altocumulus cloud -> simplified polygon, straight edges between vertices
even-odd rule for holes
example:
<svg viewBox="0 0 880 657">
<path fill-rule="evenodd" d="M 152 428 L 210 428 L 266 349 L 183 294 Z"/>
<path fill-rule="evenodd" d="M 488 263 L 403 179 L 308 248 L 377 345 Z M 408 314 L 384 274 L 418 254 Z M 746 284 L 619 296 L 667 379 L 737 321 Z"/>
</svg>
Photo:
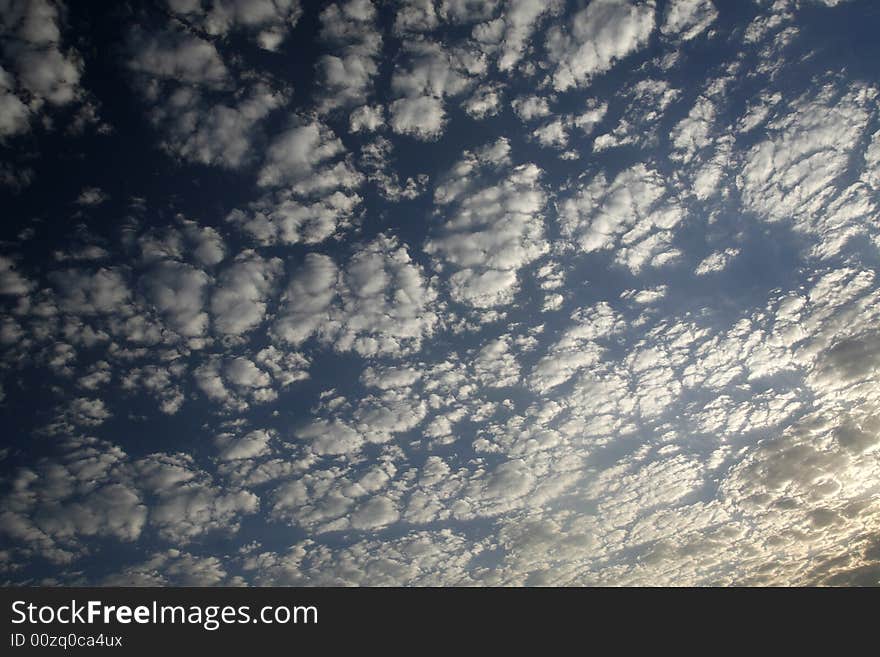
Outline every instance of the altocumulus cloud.
<svg viewBox="0 0 880 657">
<path fill-rule="evenodd" d="M 878 206 L 880 187 L 879 81 L 852 53 L 877 55 L 875 42 L 851 31 L 853 23 L 878 28 L 868 0 L 759 0 L 732 8 L 715 0 L 453 1 L 169 0 L 159 5 L 101 12 L 85 3 L 0 1 L 0 186 L 8 213 L 0 246 L 0 411 L 8 437 L 0 452 L 0 573 L 8 584 L 199 585 L 472 585 L 875 584 L 879 581 L 880 313 Z"/>
</svg>

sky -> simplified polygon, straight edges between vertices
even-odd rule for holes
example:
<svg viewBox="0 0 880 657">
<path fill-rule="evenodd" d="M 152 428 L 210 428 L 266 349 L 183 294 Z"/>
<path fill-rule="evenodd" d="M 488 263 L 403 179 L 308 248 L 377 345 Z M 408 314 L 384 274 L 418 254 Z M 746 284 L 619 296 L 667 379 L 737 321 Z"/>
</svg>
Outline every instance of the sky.
<svg viewBox="0 0 880 657">
<path fill-rule="evenodd" d="M 197 0 L 111 4 L 50 0 L 0 0 L 0 478 L 0 581 L 8 585 L 192 585 L 536 586 L 868 585 L 880 583 L 880 107 L 880 6 L 871 0 Z"/>
</svg>

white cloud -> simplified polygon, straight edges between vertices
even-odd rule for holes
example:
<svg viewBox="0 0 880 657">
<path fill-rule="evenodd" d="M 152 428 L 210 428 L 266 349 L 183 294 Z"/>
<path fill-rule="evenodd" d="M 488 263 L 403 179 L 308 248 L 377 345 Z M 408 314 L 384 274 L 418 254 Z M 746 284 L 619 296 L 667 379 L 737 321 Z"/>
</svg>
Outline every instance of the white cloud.
<svg viewBox="0 0 880 657">
<path fill-rule="evenodd" d="M 329 422 L 325 421 L 315 421 L 296 431 L 297 438 L 308 442 L 313 452 L 319 455 L 334 455 L 351 453 L 359 451 L 364 442 L 364 437 L 352 428 L 338 421 Z"/>
<path fill-rule="evenodd" d="M 540 0 L 511 0 L 505 4 L 504 10 L 499 20 L 503 25 L 500 30 L 498 66 L 499 70 L 505 72 L 512 70 L 520 61 L 526 51 L 530 39 L 539 22 L 547 16 L 557 14 L 562 7 L 562 3 L 557 0 L 544 1 Z"/>
<path fill-rule="evenodd" d="M 269 444 L 272 439 L 272 432 L 264 430 L 253 430 L 240 437 L 230 434 L 222 434 L 215 439 L 219 452 L 218 458 L 224 461 L 229 461 L 254 458 L 267 454 L 270 450 Z"/>
<path fill-rule="evenodd" d="M 552 119 L 532 131 L 531 137 L 544 147 L 560 150 L 566 149 L 569 143 L 569 132 L 574 127 L 578 128 L 582 133 L 589 135 L 593 130 L 596 124 L 603 120 L 608 108 L 607 103 L 599 103 L 592 99 L 587 102 L 588 110 L 580 114 L 558 114 Z M 534 106 L 528 100 L 517 108 L 521 118 L 525 119 L 540 114 L 539 108 L 546 107 L 546 104 Z M 580 156 L 577 150 L 564 152 L 562 157 L 569 159 L 576 159 Z"/>
<path fill-rule="evenodd" d="M 378 58 L 382 45 L 382 37 L 376 26 L 377 12 L 370 0 L 348 0 L 327 6 L 320 14 L 321 28 L 320 39 L 331 46 L 332 54 L 321 55 L 316 63 L 321 83 L 319 98 L 322 111 L 362 102 L 371 93 L 372 81 L 378 72 Z"/>
<path fill-rule="evenodd" d="M 221 272 L 210 299 L 210 311 L 214 329 L 222 334 L 235 336 L 243 334 L 253 329 L 263 321 L 266 311 L 266 301 L 282 269 L 282 261 L 277 258 L 265 259 L 252 252 L 244 251 L 237 256 L 234 262 Z"/>
<path fill-rule="evenodd" d="M 557 119 L 541 126 L 533 131 L 532 135 L 542 146 L 546 147 L 565 148 L 568 143 L 568 135 L 564 124 L 561 119 Z"/>
<path fill-rule="evenodd" d="M 151 111 L 151 119 L 168 132 L 161 144 L 166 151 L 177 157 L 202 164 L 238 168 L 250 162 L 254 156 L 253 145 L 258 133 L 256 125 L 284 102 L 284 95 L 274 91 L 264 85 L 258 84 L 238 102 L 233 104 L 209 103 L 199 90 L 188 87 L 182 87 L 173 92 Z"/>
<path fill-rule="evenodd" d="M 471 0 L 440 0 L 439 4 L 438 13 L 444 20 L 454 24 L 465 24 L 483 20 L 494 14 L 501 0 L 484 0 L 480 2 L 474 2 Z"/>
<path fill-rule="evenodd" d="M 208 323 L 208 315 L 204 310 L 209 277 L 202 271 L 182 263 L 163 261 L 142 278 L 142 282 L 147 297 L 172 329 L 184 337 L 198 337 L 205 333 Z"/>
<path fill-rule="evenodd" d="M 364 530 L 375 529 L 388 525 L 397 521 L 399 517 L 399 513 L 392 500 L 384 496 L 379 496 L 370 499 L 365 503 L 353 511 L 351 517 L 352 528 Z"/>
<path fill-rule="evenodd" d="M 430 140 L 437 139 L 442 133 L 446 122 L 444 109 L 442 100 L 431 96 L 404 97 L 394 101 L 390 106 L 391 116 L 390 125 L 395 132 L 413 136 L 423 140 Z"/>
<path fill-rule="evenodd" d="M 871 140 L 865 152 L 865 168 L 860 178 L 875 190 L 880 189 L 880 130 L 871 135 Z"/>
<path fill-rule="evenodd" d="M 475 152 L 467 152 L 435 190 L 434 199 L 437 213 L 447 220 L 425 244 L 424 250 L 439 259 L 445 269 L 452 268 L 449 282 L 453 299 L 475 307 L 489 307 L 509 303 L 517 288 L 517 271 L 547 252 L 549 247 L 544 238 L 544 216 L 545 193 L 540 183 L 541 170 L 533 164 L 511 166 L 508 158 L 509 144 L 504 138 Z"/>
<path fill-rule="evenodd" d="M 666 36 L 687 41 L 699 36 L 717 19 L 718 12 L 711 0 L 672 0 L 666 7 L 661 28 L 661 32 Z"/>
<path fill-rule="evenodd" d="M 397 399 L 394 395 L 386 394 L 380 399 L 373 397 L 368 397 L 361 400 L 353 414 L 353 425 L 364 437 L 369 443 L 387 443 L 397 434 L 410 431 L 421 423 L 426 414 L 426 407 L 424 401 L 412 399 Z"/>
<path fill-rule="evenodd" d="M 853 173 L 853 152 L 864 137 L 877 93 L 877 89 L 858 84 L 844 90 L 829 82 L 817 93 L 802 97 L 793 102 L 789 112 L 767 124 L 768 138 L 752 147 L 747 153 L 737 182 L 746 208 L 768 222 L 786 221 L 812 241 L 811 255 L 821 258 L 837 256 L 852 238 L 860 235 L 877 240 L 877 232 L 868 217 L 873 216 L 876 207 L 869 189 L 861 182 L 847 183 Z M 870 146 L 865 162 L 870 172 Z M 870 176 L 863 173 L 862 177 L 870 181 Z"/>
<path fill-rule="evenodd" d="M 751 100 L 748 105 L 745 115 L 740 118 L 737 125 L 737 132 L 749 132 L 761 125 L 765 123 L 773 110 L 782 100 L 782 94 L 778 92 L 771 93 L 766 91 L 756 99 Z"/>
<path fill-rule="evenodd" d="M 406 248 L 395 239 L 381 235 L 374 240 L 356 251 L 347 264 L 340 289 L 341 313 L 331 320 L 331 329 L 336 333 L 334 344 L 338 350 L 353 349 L 363 355 L 403 353 L 419 349 L 423 338 L 430 336 L 437 321 L 433 303 L 437 296 L 432 284 L 424 278 L 421 267 L 413 262 Z"/>
<path fill-rule="evenodd" d="M 336 297 L 339 273 L 336 265 L 330 257 L 310 252 L 306 257 L 304 263 L 293 272 L 289 283 L 281 299 L 281 309 L 278 319 L 272 329 L 274 335 L 296 346 L 300 345 L 329 322 L 331 306 Z"/>
<path fill-rule="evenodd" d="M 133 542 L 150 528 L 169 540 L 184 543 L 209 530 L 236 531 L 239 516 L 257 510 L 257 498 L 251 494 L 237 491 L 223 491 L 213 486 L 209 476 L 196 468 L 189 457 L 154 454 L 135 460 L 117 446 L 91 438 L 63 440 L 57 457 L 42 459 L 31 468 L 18 468 L 13 475 L 15 486 L 0 501 L 0 530 L 19 544 L 35 551 L 54 562 L 66 563 L 87 551 L 81 540 L 93 536 Z"/>
<path fill-rule="evenodd" d="M 15 261 L 5 256 L 0 256 L 0 294 L 5 295 L 13 295 L 15 296 L 28 294 L 35 285 L 17 271 Z"/>
<path fill-rule="evenodd" d="M 584 9 L 574 14 L 569 25 L 564 29 L 558 26 L 551 27 L 547 33 L 547 48 L 550 61 L 556 65 L 552 78 L 554 90 L 560 91 L 587 84 L 593 77 L 610 69 L 616 61 L 645 46 L 654 28 L 655 3 L 651 0 L 636 3 L 620 0 L 594 0 Z"/>
<path fill-rule="evenodd" d="M 76 201 L 77 204 L 85 206 L 96 206 L 106 202 L 110 197 L 98 187 L 87 187 L 82 190 Z"/>
<path fill-rule="evenodd" d="M 144 390 L 153 396 L 158 402 L 160 411 L 168 415 L 173 415 L 179 411 L 184 402 L 185 398 L 179 379 L 184 370 L 179 362 L 167 367 L 152 365 L 147 365 L 129 370 L 126 374 L 121 377 L 121 388 L 127 391 Z M 109 381 L 109 371 L 107 375 Z"/>
<path fill-rule="evenodd" d="M 510 352 L 510 341 L 503 337 L 490 341 L 479 350 L 473 363 L 475 375 L 480 382 L 490 387 L 500 387 L 517 385 L 520 378 L 520 367 L 516 359 L 515 354 Z"/>
<path fill-rule="evenodd" d="M 247 210 L 233 209 L 225 219 L 235 224 L 261 244 L 315 244 L 337 235 L 354 223 L 356 210 L 363 199 L 351 191 L 362 184 L 364 177 L 353 165 L 342 143 L 323 122 L 295 117 L 289 128 L 274 138 L 267 151 L 257 181 L 260 186 L 275 188 L 258 200 L 248 204 Z"/>
<path fill-rule="evenodd" d="M 28 131 L 30 127 L 30 109 L 14 93 L 14 83 L 10 75 L 0 66 L 0 139 Z"/>
<path fill-rule="evenodd" d="M 226 246 L 223 238 L 217 230 L 209 226 L 202 226 L 177 214 L 175 218 L 176 225 L 150 229 L 138 236 L 135 243 L 139 250 L 140 261 L 145 264 L 153 264 L 166 260 L 184 261 L 188 259 L 202 267 L 210 267 L 222 261 L 226 254 Z"/>
<path fill-rule="evenodd" d="M 576 311 L 570 316 L 574 324 L 562 334 L 557 342 L 550 347 L 547 354 L 540 359 L 534 367 L 528 379 L 529 386 L 541 392 L 546 392 L 567 381 L 577 372 L 583 368 L 598 364 L 602 359 L 605 349 L 600 341 L 621 331 L 624 327 L 623 318 L 606 303 L 602 302 L 593 307 Z"/>
<path fill-rule="evenodd" d="M 218 231 L 210 226 L 201 226 L 194 222 L 184 221 L 182 231 L 187 242 L 188 251 L 191 252 L 196 264 L 209 267 L 219 263 L 226 257 L 226 248 L 224 240 Z"/>
<path fill-rule="evenodd" d="M 71 269 L 65 271 L 59 270 L 50 273 L 49 277 L 59 291 L 59 305 L 61 309 L 72 314 L 89 315 L 103 314 L 130 315 L 129 301 L 132 293 L 121 270 L 113 268 L 101 268 L 93 272 Z"/>
<path fill-rule="evenodd" d="M 515 98 L 512 104 L 515 113 L 524 121 L 529 121 L 533 119 L 548 116 L 550 113 L 548 99 L 544 97 L 533 96 Z"/>
<path fill-rule="evenodd" d="M 268 371 L 280 386 L 285 387 L 297 381 L 303 380 L 309 377 L 308 369 L 310 364 L 308 359 L 301 353 L 279 350 L 272 344 L 257 353 L 255 360 Z"/>
<path fill-rule="evenodd" d="M 239 388 L 252 389 L 262 389 L 268 387 L 271 381 L 269 375 L 258 368 L 253 362 L 243 356 L 238 356 L 226 362 L 224 369 L 224 376 L 231 384 Z"/>
<path fill-rule="evenodd" d="M 131 70 L 161 80 L 172 80 L 184 83 L 219 87 L 229 82 L 230 74 L 213 44 L 188 33 L 172 30 L 148 34 L 142 31 L 136 30 L 131 33 L 129 47 L 132 53 L 128 65 Z"/>
<path fill-rule="evenodd" d="M 229 357 L 224 359 L 213 355 L 194 370 L 193 374 L 196 385 L 208 398 L 228 409 L 243 411 L 249 407 L 249 402 L 263 404 L 277 400 L 278 393 L 274 386 L 273 375 L 261 369 L 251 360 L 244 356 Z M 293 381 L 285 376 L 285 370 L 276 369 L 279 373 L 279 379 L 286 381 L 286 385 Z M 305 377 L 294 377 L 294 381 Z"/>
<path fill-rule="evenodd" d="M 111 413 L 106 407 L 105 403 L 100 399 L 81 398 L 74 398 L 69 404 L 65 414 L 73 423 L 81 426 L 98 426 L 111 417 Z"/>
<path fill-rule="evenodd" d="M 329 257 L 310 253 L 304 263 L 293 275 L 283 297 L 278 319 L 273 328 L 273 334 L 290 343 L 298 346 L 313 335 L 340 351 L 354 350 L 362 355 L 391 354 L 405 353 L 419 348 L 423 338 L 431 334 L 438 319 L 431 306 L 437 294 L 424 278 L 420 268 L 413 263 L 406 249 L 393 239 L 381 235 L 373 241 L 359 248 L 341 271 Z"/>
<path fill-rule="evenodd" d="M 673 129 L 670 136 L 674 148 L 676 152 L 673 157 L 687 163 L 693 159 L 697 152 L 711 144 L 712 129 L 716 118 L 716 110 L 712 101 L 705 97 L 701 96 L 690 111 L 687 117 L 681 120 Z"/>
<path fill-rule="evenodd" d="M 571 239 L 582 250 L 588 253 L 617 247 L 616 260 L 636 273 L 646 265 L 659 266 L 678 253 L 670 246 L 671 230 L 685 217 L 685 210 L 667 190 L 659 173 L 639 164 L 622 172 L 609 184 L 602 173 L 586 185 L 580 186 L 576 193 L 559 204 L 559 219 L 563 235 Z"/>
<path fill-rule="evenodd" d="M 408 42 L 404 51 L 406 66 L 400 65 L 396 66 L 392 76 L 391 85 L 392 91 L 401 96 L 412 97 L 426 95 L 441 99 L 446 96 L 460 94 L 471 86 L 471 76 L 485 72 L 485 63 L 479 55 L 468 50 L 448 49 L 439 43 L 424 39 L 416 39 Z"/>
<path fill-rule="evenodd" d="M 327 569 L 324 555 L 325 545 L 311 541 L 302 541 L 283 553 L 263 552 L 248 559 L 243 568 L 258 581 L 267 584 L 340 586 L 344 584 L 370 586 L 391 586 L 403 584 L 435 586 L 451 582 L 462 585 L 475 583 L 468 572 L 468 564 L 486 548 L 459 533 L 443 530 L 439 531 L 413 531 L 400 538 L 369 538 L 354 542 L 339 553 L 335 568 Z M 419 555 L 417 564 L 414 555 Z"/>
<path fill-rule="evenodd" d="M 694 273 L 699 276 L 723 270 L 729 265 L 730 261 L 739 255 L 740 249 L 735 247 L 731 247 L 721 251 L 717 251 L 705 257 L 698 265 Z"/>
<path fill-rule="evenodd" d="M 378 529 L 396 521 L 399 515 L 395 501 L 387 488 L 397 469 L 391 464 L 381 461 L 364 469 L 354 470 L 346 466 L 335 466 L 324 469 L 316 467 L 301 476 L 283 483 L 275 491 L 272 512 L 275 517 L 287 520 L 306 529 L 313 534 L 349 529 L 370 530 Z M 360 442 L 355 432 L 337 421 L 331 422 L 315 422 L 297 432 L 297 437 L 311 442 L 311 448 L 320 454 L 333 455 L 347 454 L 358 449 Z"/>
<path fill-rule="evenodd" d="M 212 36 L 224 36 L 235 30 L 243 30 L 253 37 L 260 46 L 267 50 L 276 50 L 296 24 L 302 13 L 299 0 L 211 0 L 207 2 L 199 2 L 192 0 L 166 0 L 169 10 Z"/>
<path fill-rule="evenodd" d="M 627 290 L 619 296 L 624 299 L 631 299 L 634 303 L 642 305 L 648 305 L 653 304 L 666 297 L 668 290 L 668 285 L 660 285 L 653 288 L 640 290 Z"/>
<path fill-rule="evenodd" d="M 474 119 L 480 120 L 495 115 L 501 110 L 502 92 L 499 84 L 488 83 L 476 88 L 470 97 L 463 102 L 462 106 L 467 114 Z"/>
<path fill-rule="evenodd" d="M 424 193 L 428 178 L 427 174 L 418 173 L 414 176 L 409 176 L 404 180 L 392 167 L 394 156 L 394 147 L 392 141 L 380 136 L 362 146 L 359 163 L 368 180 L 376 185 L 380 194 L 388 201 L 395 202 L 404 199 L 413 199 Z"/>
<path fill-rule="evenodd" d="M 236 81 L 214 44 L 190 33 L 170 28 L 150 34 L 138 29 L 131 30 L 128 43 L 129 55 L 128 66 L 136 75 L 134 84 L 151 107 L 149 113 L 151 121 L 163 131 L 162 148 L 173 156 L 203 164 L 239 169 L 254 158 L 252 150 L 260 122 L 285 101 L 285 93 L 275 90 L 262 81 Z"/>
<path fill-rule="evenodd" d="M 214 486 L 202 484 L 200 485 L 186 485 L 160 495 L 158 503 L 151 510 L 151 524 L 155 525 L 161 537 L 173 543 L 185 544 L 198 536 L 212 531 L 234 533 L 238 531 L 241 516 L 255 513 L 259 507 L 259 499 L 252 493 L 245 491 L 235 491 L 227 492 Z"/>
<path fill-rule="evenodd" d="M 0 33 L 3 37 L 2 52 L 11 64 L 11 71 L 16 77 L 17 81 L 32 97 L 32 107 L 38 109 L 45 103 L 58 106 L 68 104 L 78 99 L 82 94 L 79 84 L 82 73 L 82 61 L 76 50 L 63 48 L 59 6 L 44 0 L 7 0 L 0 11 Z M 19 104 L 7 97 L 4 102 L 5 108 L 13 112 L 15 119 L 9 118 L 7 133 L 23 131 L 26 119 Z M 11 89 L 6 71 L 1 76 L 2 86 Z"/>
<path fill-rule="evenodd" d="M 351 189 L 360 185 L 363 176 L 345 159 L 338 159 L 346 153 L 343 144 L 325 124 L 317 121 L 302 121 L 296 118 L 291 127 L 274 139 L 267 150 L 263 165 L 258 175 L 258 185 L 265 187 L 288 185 L 295 193 L 305 195 Z"/>
<path fill-rule="evenodd" d="M 655 147 L 659 143 L 658 133 L 661 119 L 665 117 L 665 112 L 682 92 L 673 86 L 666 80 L 647 78 L 639 81 L 632 85 L 621 90 L 620 94 L 626 101 L 626 106 L 615 127 L 610 131 L 595 137 L 593 151 L 599 153 L 619 146 L 637 145 L 643 148 Z"/>
<path fill-rule="evenodd" d="M 876 96 L 876 89 L 857 86 L 841 95 L 833 85 L 826 85 L 817 93 L 812 93 L 794 102 L 791 112 L 768 124 L 769 137 L 749 150 L 738 184 L 742 190 L 744 205 L 770 222 L 789 218 L 794 219 L 806 213 L 818 212 L 835 188 L 833 184 L 847 169 L 850 153 L 865 129 L 869 117 L 868 106 Z"/>
<path fill-rule="evenodd" d="M 77 382 L 78 386 L 87 390 L 94 390 L 107 383 L 112 379 L 111 367 L 107 361 L 97 361 L 89 368 L 89 372 L 80 378 Z"/>
<path fill-rule="evenodd" d="M 331 192 L 318 200 L 312 201 L 302 200 L 283 191 L 267 195 L 255 202 L 251 203 L 246 211 L 235 209 L 226 217 L 227 221 L 237 225 L 247 234 L 261 244 L 317 244 L 340 234 L 354 222 L 354 214 L 361 201 L 360 195 L 337 190 Z"/>
<path fill-rule="evenodd" d="M 486 71 L 485 57 L 465 49 L 448 49 L 438 43 L 424 39 L 415 39 L 406 41 L 404 60 L 407 66 L 398 64 L 392 74 L 391 85 L 392 91 L 397 98 L 389 107 L 391 115 L 390 125 L 395 132 L 414 136 L 423 140 L 436 139 L 442 133 L 445 123 L 444 98 L 459 95 L 471 87 L 474 79 Z"/>
<path fill-rule="evenodd" d="M 194 381 L 198 389 L 213 401 L 238 410 L 243 410 L 247 409 L 247 403 L 235 396 L 224 383 L 221 372 L 221 359 L 215 358 L 195 368 L 193 372 Z"/>
<path fill-rule="evenodd" d="M 173 548 L 161 552 L 157 552 L 141 563 L 129 565 L 123 570 L 109 575 L 101 581 L 101 586 L 134 586 L 138 587 L 159 586 L 196 586 L 200 587 L 221 585 L 227 582 L 227 573 L 220 559 L 216 556 L 199 556 Z"/>
<path fill-rule="evenodd" d="M 405 34 L 409 32 L 422 32 L 429 31 L 437 27 L 439 23 L 433 0 L 398 0 L 394 23 L 394 34 Z"/>
<path fill-rule="evenodd" d="M 374 132 L 385 125 L 384 108 L 380 105 L 373 106 L 367 105 L 362 105 L 351 112 L 349 120 L 349 130 L 354 133 L 363 132 Z"/>
<path fill-rule="evenodd" d="M 725 135 L 716 139 L 714 145 L 714 151 L 702 158 L 694 159 L 695 167 L 691 184 L 682 185 L 684 193 L 691 192 L 698 200 L 707 200 L 717 193 L 723 198 L 729 193 L 728 178 L 731 172 L 731 158 L 733 150 L 733 138 L 729 135 Z"/>
<path fill-rule="evenodd" d="M 602 103 L 592 100 L 587 103 L 588 110 L 578 115 L 573 115 L 572 120 L 573 124 L 585 134 L 590 134 L 593 130 L 596 124 L 602 121 L 607 113 L 608 107 L 607 103 Z"/>
</svg>

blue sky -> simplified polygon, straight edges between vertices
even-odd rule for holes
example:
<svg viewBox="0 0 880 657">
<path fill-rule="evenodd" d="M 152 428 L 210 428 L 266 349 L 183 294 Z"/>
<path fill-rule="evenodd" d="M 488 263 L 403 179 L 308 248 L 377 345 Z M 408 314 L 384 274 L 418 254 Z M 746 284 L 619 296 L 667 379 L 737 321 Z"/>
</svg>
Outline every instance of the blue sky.
<svg viewBox="0 0 880 657">
<path fill-rule="evenodd" d="M 306 3 L 295 0 L 181 0 L 100 9 L 88 2 L 0 1 L 0 193 L 4 209 L 0 263 L 0 404 L 5 439 L 0 455 L 0 578 L 9 584 L 266 585 L 779 585 L 878 584 L 880 296 L 878 285 L 880 157 L 876 34 L 880 11 L 868 0 L 590 0 L 433 0 Z"/>
</svg>

